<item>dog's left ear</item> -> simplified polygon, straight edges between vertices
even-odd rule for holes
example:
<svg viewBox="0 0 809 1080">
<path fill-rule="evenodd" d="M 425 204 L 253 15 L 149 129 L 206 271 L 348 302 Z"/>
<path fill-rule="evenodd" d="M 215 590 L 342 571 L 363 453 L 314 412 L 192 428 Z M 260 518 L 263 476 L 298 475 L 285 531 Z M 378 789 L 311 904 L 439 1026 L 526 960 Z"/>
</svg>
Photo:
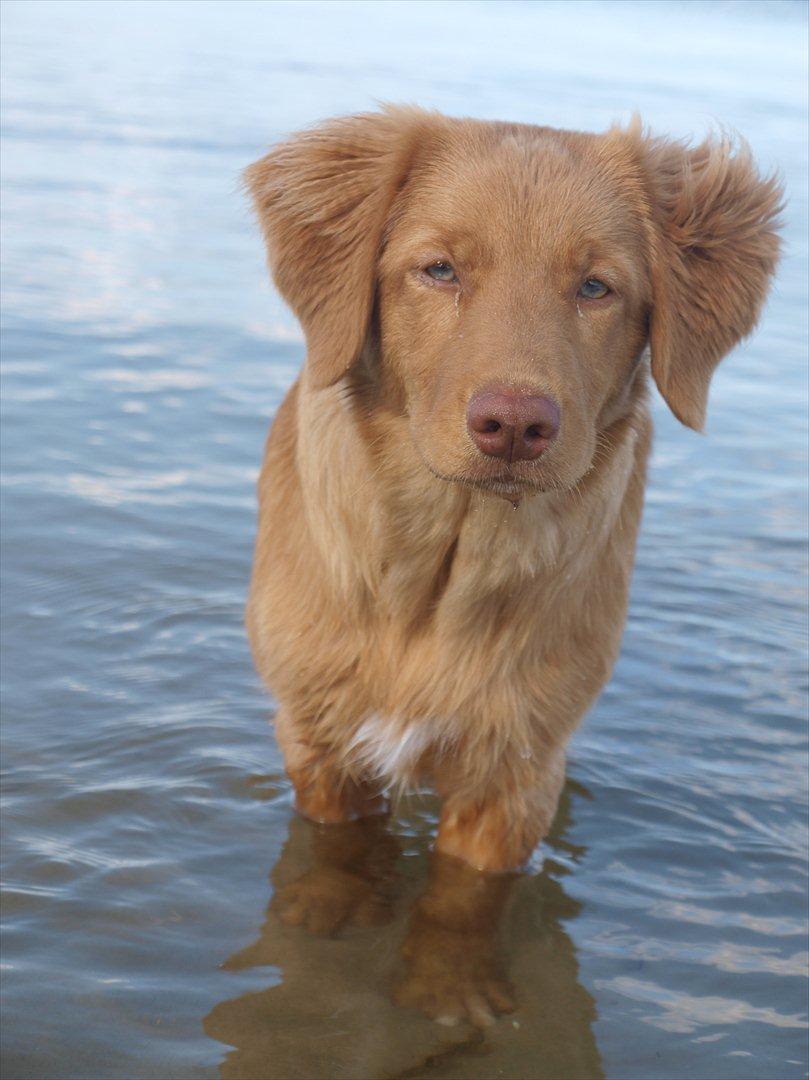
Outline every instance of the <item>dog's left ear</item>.
<svg viewBox="0 0 809 1080">
<path fill-rule="evenodd" d="M 436 123 L 434 115 L 414 108 L 387 108 L 380 112 L 336 119 L 294 137 L 248 168 L 244 175 L 266 240 L 270 270 L 280 292 L 300 320 L 307 339 L 306 379 L 313 388 L 327 387 L 341 378 L 358 357 L 366 339 L 375 293 L 377 262 L 392 206 L 405 181 L 417 150 Z"/>
<path fill-rule="evenodd" d="M 674 414 L 684 424 L 699 431 L 704 425 L 710 381 L 716 365 L 729 350 L 755 327 L 779 256 L 778 219 L 783 192 L 777 177 L 761 178 L 744 143 L 737 150 L 727 138 L 709 139 L 693 149 L 671 140 L 641 137 L 638 141 L 652 207 L 653 223 L 652 258 L 653 298 L 649 332 L 652 374 L 661 393 Z"/>
</svg>

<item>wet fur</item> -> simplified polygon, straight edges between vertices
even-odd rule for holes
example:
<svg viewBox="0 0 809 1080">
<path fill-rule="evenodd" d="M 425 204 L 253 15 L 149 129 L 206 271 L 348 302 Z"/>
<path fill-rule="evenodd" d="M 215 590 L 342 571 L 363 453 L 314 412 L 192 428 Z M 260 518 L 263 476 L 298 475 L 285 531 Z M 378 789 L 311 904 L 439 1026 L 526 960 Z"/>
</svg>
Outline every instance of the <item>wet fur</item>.
<svg viewBox="0 0 809 1080">
<path fill-rule="evenodd" d="M 746 150 L 711 140 L 694 149 L 650 136 L 637 125 L 599 135 L 447 118 L 413 109 L 393 109 L 325 124 L 284 143 L 246 173 L 268 247 L 271 271 L 307 333 L 308 361 L 272 425 L 259 485 L 260 516 L 247 624 L 256 665 L 280 702 L 275 728 L 302 812 L 321 821 L 341 821 L 379 809 L 384 789 L 429 780 L 444 800 L 436 847 L 485 870 L 519 866 L 550 826 L 563 780 L 565 743 L 607 680 L 617 654 L 626 611 L 651 433 L 646 399 L 649 369 L 676 416 L 693 428 L 703 424 L 711 373 L 723 354 L 755 325 L 777 257 L 778 184 L 758 176 Z M 468 397 L 489 382 L 542 389 L 560 401 L 563 420 L 557 445 L 537 463 L 519 464 L 506 489 L 466 435 L 463 417 Z M 439 236 L 466 269 L 456 294 L 425 288 L 417 276 L 419 258 L 431 258 Z M 614 304 L 585 310 L 573 298 L 580 275 L 603 263 L 620 283 Z"/>
</svg>

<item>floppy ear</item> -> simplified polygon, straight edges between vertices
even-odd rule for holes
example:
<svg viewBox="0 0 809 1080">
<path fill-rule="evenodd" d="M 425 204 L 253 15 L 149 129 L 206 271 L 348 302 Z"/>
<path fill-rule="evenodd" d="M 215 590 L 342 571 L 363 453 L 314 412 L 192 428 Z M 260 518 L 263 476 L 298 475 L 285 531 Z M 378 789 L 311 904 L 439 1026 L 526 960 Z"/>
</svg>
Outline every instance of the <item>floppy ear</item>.
<svg viewBox="0 0 809 1080">
<path fill-rule="evenodd" d="M 777 177 L 760 178 L 745 143 L 736 150 L 728 138 L 708 139 L 695 148 L 664 139 L 646 138 L 645 142 L 645 166 L 649 181 L 655 222 L 652 265 L 653 305 L 650 321 L 651 372 L 670 409 L 683 424 L 698 430 L 703 427 L 711 377 L 721 358 L 756 325 L 778 257 L 777 215 L 781 209 L 782 189 Z"/>
<path fill-rule="evenodd" d="M 377 259 L 393 201 L 404 183 L 419 142 L 433 118 L 418 109 L 390 108 L 382 112 L 338 119 L 295 136 L 244 171 L 245 182 L 251 194 L 267 244 L 269 266 L 277 288 L 301 322 L 307 341 L 307 378 L 313 387 L 325 387 L 337 381 L 358 357 L 366 336 L 374 299 Z"/>
</svg>

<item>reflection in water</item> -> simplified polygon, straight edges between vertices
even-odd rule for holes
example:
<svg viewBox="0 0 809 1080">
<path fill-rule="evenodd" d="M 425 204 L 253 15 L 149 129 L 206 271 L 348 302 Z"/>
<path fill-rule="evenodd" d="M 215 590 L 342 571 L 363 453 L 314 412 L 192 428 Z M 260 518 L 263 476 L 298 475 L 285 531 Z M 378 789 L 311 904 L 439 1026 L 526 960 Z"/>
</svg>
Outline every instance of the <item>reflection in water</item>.
<svg viewBox="0 0 809 1080">
<path fill-rule="evenodd" d="M 316 826 L 295 816 L 283 851 L 271 874 L 273 894 L 258 940 L 226 961 L 226 970 L 268 967 L 272 986 L 219 1003 L 204 1020 L 205 1033 L 232 1047 L 221 1067 L 224 1078 L 411 1077 L 486 1077 L 603 1077 L 592 1028 L 596 1006 L 579 982 L 574 947 L 561 922 L 576 915 L 580 906 L 565 895 L 557 878 L 561 868 L 548 859 L 539 875 L 484 875 L 435 853 L 426 860 L 404 854 L 386 819 L 378 818 L 336 826 Z M 570 806 L 566 794 L 549 845 L 560 845 Z"/>
</svg>

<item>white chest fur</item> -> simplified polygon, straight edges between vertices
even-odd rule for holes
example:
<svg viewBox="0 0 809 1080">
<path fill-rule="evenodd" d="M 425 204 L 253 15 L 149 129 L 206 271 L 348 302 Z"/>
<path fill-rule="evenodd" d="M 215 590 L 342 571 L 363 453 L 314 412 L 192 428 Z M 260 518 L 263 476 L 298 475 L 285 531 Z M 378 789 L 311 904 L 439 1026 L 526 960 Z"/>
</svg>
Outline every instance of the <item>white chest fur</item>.
<svg viewBox="0 0 809 1080">
<path fill-rule="evenodd" d="M 402 722 L 374 714 L 363 722 L 352 739 L 350 746 L 351 755 L 356 764 L 375 777 L 395 785 L 405 784 L 411 780 L 418 771 L 421 760 L 428 752 L 437 748 L 446 749 L 452 740 L 451 725 L 430 719 Z"/>
</svg>

